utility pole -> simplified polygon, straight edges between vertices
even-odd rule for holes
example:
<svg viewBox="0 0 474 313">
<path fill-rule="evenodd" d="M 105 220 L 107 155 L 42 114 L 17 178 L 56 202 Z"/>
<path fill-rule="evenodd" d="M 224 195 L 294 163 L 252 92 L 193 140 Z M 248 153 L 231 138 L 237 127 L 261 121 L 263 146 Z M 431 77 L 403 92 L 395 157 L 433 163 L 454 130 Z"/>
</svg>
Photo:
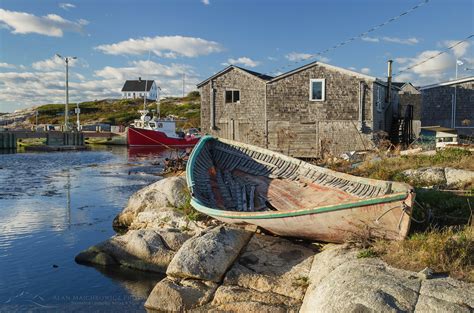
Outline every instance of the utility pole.
<svg viewBox="0 0 474 313">
<path fill-rule="evenodd" d="M 183 73 L 183 81 L 182 94 L 183 99 L 185 95 L 185 73 Z"/>
<path fill-rule="evenodd" d="M 454 96 L 454 100 L 453 117 L 453 127 L 455 130 L 456 126 L 456 118 L 457 100 L 457 84 L 455 84 Z M 460 60 L 456 60 L 455 77 L 456 81 L 458 78 L 458 66 L 465 64 Z"/>
<path fill-rule="evenodd" d="M 156 101 L 157 107 L 157 114 L 159 120 L 160 118 L 160 93 L 158 93 L 162 90 L 161 89 L 158 85 L 157 87 L 157 97 Z"/>
<path fill-rule="evenodd" d="M 76 110 L 77 120 L 76 122 L 77 126 L 77 131 L 81 131 L 80 118 L 80 111 L 79 102 L 77 102 L 75 112 Z"/>
<path fill-rule="evenodd" d="M 69 130 L 69 114 L 68 112 L 69 108 L 68 81 L 68 73 L 69 61 L 75 59 L 77 59 L 77 57 L 63 57 L 59 54 L 57 54 L 55 55 L 65 61 L 66 67 L 66 73 L 65 77 L 66 81 L 65 92 L 66 93 L 65 98 L 66 102 L 65 103 L 65 122 L 64 126 L 66 132 L 67 131 Z"/>
</svg>

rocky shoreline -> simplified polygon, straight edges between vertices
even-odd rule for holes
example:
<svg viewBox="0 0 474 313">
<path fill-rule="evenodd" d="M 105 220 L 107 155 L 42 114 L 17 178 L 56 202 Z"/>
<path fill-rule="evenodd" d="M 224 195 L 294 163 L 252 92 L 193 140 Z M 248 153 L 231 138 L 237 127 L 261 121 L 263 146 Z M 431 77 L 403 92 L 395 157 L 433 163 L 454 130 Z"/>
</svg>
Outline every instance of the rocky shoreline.
<svg viewBox="0 0 474 313">
<path fill-rule="evenodd" d="M 433 276 L 427 271 L 418 273 L 394 268 L 377 258 L 358 258 L 358 250 L 347 245 L 324 245 L 288 239 L 257 232 L 251 227 L 241 228 L 214 220 L 203 222 L 190 220 L 180 209 L 188 200 L 189 195 L 184 177 L 171 177 L 154 183 L 135 193 L 130 199 L 126 207 L 114 220 L 113 226 L 128 229 L 125 234 L 115 236 L 80 253 L 75 257 L 78 263 L 96 264 L 100 266 L 123 266 L 145 271 L 164 273 L 168 276 L 156 284 L 145 304 L 146 309 L 161 311 L 191 311 L 202 312 L 215 311 L 238 312 L 399 312 L 472 312 L 474 308 L 474 285 L 446 277 Z"/>
</svg>

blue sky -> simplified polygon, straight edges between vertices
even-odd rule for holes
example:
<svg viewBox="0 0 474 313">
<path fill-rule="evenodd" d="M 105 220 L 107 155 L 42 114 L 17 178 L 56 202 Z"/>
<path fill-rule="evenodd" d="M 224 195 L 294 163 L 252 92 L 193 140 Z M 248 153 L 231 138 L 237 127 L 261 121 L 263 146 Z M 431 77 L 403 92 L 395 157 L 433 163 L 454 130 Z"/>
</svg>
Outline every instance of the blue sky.
<svg viewBox="0 0 474 313">
<path fill-rule="evenodd" d="M 273 76 L 314 60 L 301 60 L 307 57 L 363 32 L 411 8 L 424 0 L 391 1 L 385 0 L 338 0 L 328 1 L 290 0 L 188 0 L 161 1 L 103 0 L 99 1 L 1 0 L 0 8 L 0 112 L 13 111 L 20 108 L 46 103 L 62 103 L 64 98 L 64 65 L 54 54 L 79 57 L 70 68 L 70 101 L 81 101 L 117 97 L 125 79 L 135 79 L 139 76 L 157 80 L 165 95 L 179 95 L 182 89 L 182 74 L 186 75 L 186 92 L 195 89 L 195 84 L 231 63 Z M 386 76 L 386 60 L 395 59 L 394 72 L 423 60 L 474 33 L 474 0 L 432 0 L 413 12 L 365 36 L 317 58 L 321 61 L 378 77 Z M 464 64 L 459 67 L 459 77 L 473 75 L 467 68 L 474 68 L 472 41 L 468 41 L 445 54 L 422 65 L 399 75 L 395 80 L 407 80 L 422 85 L 454 78 L 456 59 L 461 59 Z"/>
</svg>

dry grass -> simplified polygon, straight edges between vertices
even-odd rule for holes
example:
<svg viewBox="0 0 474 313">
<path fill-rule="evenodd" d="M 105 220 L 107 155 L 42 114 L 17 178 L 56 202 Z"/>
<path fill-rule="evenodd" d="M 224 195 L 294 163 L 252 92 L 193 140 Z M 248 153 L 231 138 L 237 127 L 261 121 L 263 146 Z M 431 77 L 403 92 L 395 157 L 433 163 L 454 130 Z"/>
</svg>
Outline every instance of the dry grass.
<svg viewBox="0 0 474 313">
<path fill-rule="evenodd" d="M 472 282 L 474 282 L 474 228 L 469 226 L 465 226 L 461 228 L 446 228 L 442 230 L 433 230 L 415 234 L 406 240 L 397 242 L 377 241 L 371 250 L 389 264 L 395 267 L 415 271 L 419 271 L 427 267 L 432 268 L 435 272 L 448 274 L 452 277 Z"/>
<path fill-rule="evenodd" d="M 358 167 L 352 170 L 349 170 L 350 173 L 355 175 L 384 180 L 396 179 L 399 174 L 404 170 L 435 166 L 442 167 L 451 167 L 463 169 L 474 170 L 474 155 L 469 151 L 461 149 L 451 148 L 438 151 L 435 155 L 419 155 L 403 156 L 391 158 L 383 158 L 379 161 L 367 160 Z"/>
</svg>

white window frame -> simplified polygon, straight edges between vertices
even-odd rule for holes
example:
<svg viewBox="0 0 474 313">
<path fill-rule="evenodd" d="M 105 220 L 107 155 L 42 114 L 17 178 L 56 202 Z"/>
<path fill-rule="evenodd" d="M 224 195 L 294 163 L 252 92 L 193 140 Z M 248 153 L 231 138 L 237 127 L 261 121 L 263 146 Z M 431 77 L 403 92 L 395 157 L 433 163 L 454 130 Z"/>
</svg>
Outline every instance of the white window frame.
<svg viewBox="0 0 474 313">
<path fill-rule="evenodd" d="M 239 105 L 241 97 L 241 93 L 240 89 L 225 89 L 224 94 L 224 104 L 231 104 L 238 103 Z M 226 102 L 226 92 L 228 91 L 232 91 L 232 102 Z M 239 99 L 238 101 L 234 101 L 233 96 L 234 94 L 233 93 L 234 91 L 238 91 L 239 93 Z"/>
<path fill-rule="evenodd" d="M 317 102 L 325 101 L 325 79 L 310 79 L 310 87 L 309 100 L 312 101 L 319 101 Z M 321 82 L 322 84 L 322 98 L 320 99 L 314 99 L 312 98 L 313 92 L 313 82 Z"/>
</svg>

